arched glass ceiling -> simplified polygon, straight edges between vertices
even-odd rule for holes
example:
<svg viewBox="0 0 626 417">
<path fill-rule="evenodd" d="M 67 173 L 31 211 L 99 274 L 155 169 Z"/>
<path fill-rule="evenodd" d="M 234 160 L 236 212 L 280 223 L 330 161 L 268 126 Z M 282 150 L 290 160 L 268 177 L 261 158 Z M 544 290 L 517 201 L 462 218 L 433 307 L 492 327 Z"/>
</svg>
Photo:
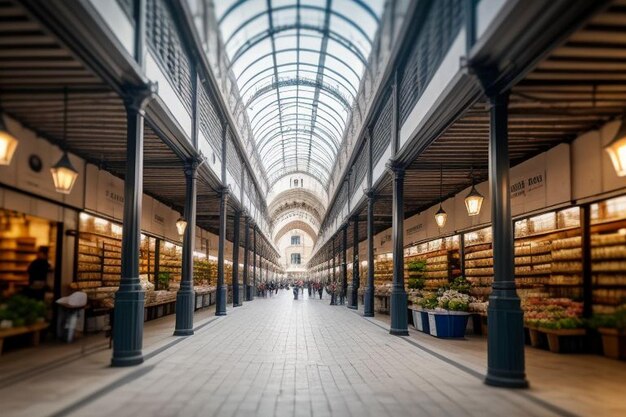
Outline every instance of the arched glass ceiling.
<svg viewBox="0 0 626 417">
<path fill-rule="evenodd" d="M 222 0 L 214 2 L 227 54 L 237 80 L 243 102 L 248 112 L 258 150 L 271 184 L 287 174 L 306 171 L 327 185 L 350 112 L 355 99 L 382 11 L 384 0 Z"/>
</svg>

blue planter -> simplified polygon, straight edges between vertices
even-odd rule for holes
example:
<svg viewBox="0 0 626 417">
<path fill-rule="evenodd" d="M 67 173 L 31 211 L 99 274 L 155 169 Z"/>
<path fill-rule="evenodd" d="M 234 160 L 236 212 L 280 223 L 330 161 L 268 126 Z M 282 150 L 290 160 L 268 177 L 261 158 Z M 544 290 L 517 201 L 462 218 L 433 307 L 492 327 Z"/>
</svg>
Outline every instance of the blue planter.
<svg viewBox="0 0 626 417">
<path fill-rule="evenodd" d="M 470 313 L 465 312 L 445 311 L 431 311 L 427 313 L 430 330 L 430 334 L 439 338 L 463 338 L 465 335 L 465 331 Z"/>
<path fill-rule="evenodd" d="M 428 334 L 430 333 L 430 328 L 429 321 L 428 312 L 423 310 L 413 310 L 413 316 L 414 324 L 417 330 L 421 331 Z"/>
</svg>

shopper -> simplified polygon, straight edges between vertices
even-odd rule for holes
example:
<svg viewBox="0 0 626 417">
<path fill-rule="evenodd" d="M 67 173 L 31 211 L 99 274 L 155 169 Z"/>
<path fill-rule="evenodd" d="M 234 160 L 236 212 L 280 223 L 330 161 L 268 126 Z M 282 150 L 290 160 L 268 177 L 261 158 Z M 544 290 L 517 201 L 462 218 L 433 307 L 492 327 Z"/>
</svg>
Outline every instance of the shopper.
<svg viewBox="0 0 626 417">
<path fill-rule="evenodd" d="M 49 248 L 46 246 L 40 246 L 37 252 L 36 259 L 31 262 L 28 267 L 29 283 L 28 296 L 43 301 L 44 299 L 47 288 L 47 277 L 51 267 L 50 263 L 48 261 Z"/>
</svg>

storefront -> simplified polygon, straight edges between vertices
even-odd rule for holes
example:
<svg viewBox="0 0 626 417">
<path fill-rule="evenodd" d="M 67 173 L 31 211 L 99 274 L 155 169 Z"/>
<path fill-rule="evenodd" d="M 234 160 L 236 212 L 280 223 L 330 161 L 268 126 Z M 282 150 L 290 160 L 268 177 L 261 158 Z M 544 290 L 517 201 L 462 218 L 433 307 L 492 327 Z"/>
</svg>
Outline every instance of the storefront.
<svg viewBox="0 0 626 417">
<path fill-rule="evenodd" d="M 624 359 L 623 342 L 609 346 L 602 336 L 612 331 L 602 326 L 613 326 L 626 310 L 626 193 L 622 180 L 617 179 L 607 156 L 600 152 L 604 136 L 606 128 L 585 134 L 571 144 L 560 145 L 511 169 L 511 198 L 513 214 L 515 283 L 522 305 L 528 345 L 557 352 L 593 352 Z M 448 218 L 437 218 L 438 206 L 407 219 L 405 223 L 405 239 L 411 243 L 405 246 L 405 285 L 412 308 L 420 308 L 449 288 L 472 296 L 464 308 L 474 316 L 470 329 L 479 334 L 487 331 L 488 301 L 494 278 L 492 238 L 489 201 L 486 182 L 476 185 L 483 209 L 471 216 L 465 202 L 469 189 L 443 202 L 442 206 Z M 375 236 L 376 251 L 374 272 L 378 313 L 389 310 L 384 298 L 389 296 L 392 280 L 392 254 L 386 250 L 388 231 Z M 589 168 L 601 173 L 601 181 L 596 181 L 587 174 Z"/>
<path fill-rule="evenodd" d="M 75 291 L 85 292 L 88 297 L 84 320 L 80 320 L 77 331 L 99 331 L 108 327 L 116 293 L 121 279 L 122 248 L 123 180 L 70 154 L 65 154 L 47 141 L 37 137 L 35 133 L 6 117 L 7 125 L 20 141 L 9 165 L 0 166 L 0 294 L 5 302 L 11 300 L 11 316 L 0 315 L 6 337 L 5 349 L 28 345 L 32 338 L 32 326 L 37 322 L 44 336 L 47 328 L 56 329 L 56 306 L 54 301 Z M 145 194 L 143 200 L 140 258 L 140 280 L 146 292 L 145 319 L 150 320 L 173 313 L 182 272 L 182 238 L 176 225 L 181 213 Z M 194 257 L 194 287 L 196 294 L 196 310 L 215 303 L 215 287 L 217 279 L 217 236 L 197 227 Z M 43 291 L 34 292 L 29 283 L 28 268 L 40 249 L 46 252 L 50 266 Z M 43 299 L 46 308 L 36 317 L 13 317 L 17 307 L 12 304 L 23 299 L 16 295 Z M 52 170 L 66 155 L 71 162 L 74 174 L 69 189 L 60 191 Z M 227 264 L 227 281 L 232 275 L 232 266 Z M 0 341 L 5 339 L 0 328 Z"/>
</svg>

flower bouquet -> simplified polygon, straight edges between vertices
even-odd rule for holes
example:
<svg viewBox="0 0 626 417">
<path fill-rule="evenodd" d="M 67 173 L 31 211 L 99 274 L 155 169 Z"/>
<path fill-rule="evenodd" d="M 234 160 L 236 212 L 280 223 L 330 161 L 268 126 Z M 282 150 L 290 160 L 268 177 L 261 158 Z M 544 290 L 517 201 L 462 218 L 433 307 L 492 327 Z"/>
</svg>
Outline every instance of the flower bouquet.
<svg viewBox="0 0 626 417">
<path fill-rule="evenodd" d="M 525 324 L 529 327 L 558 330 L 563 329 L 576 329 L 584 327 L 584 323 L 581 319 L 582 311 L 582 303 L 573 301 L 567 298 L 548 298 L 530 297 L 525 300 L 523 307 Z"/>
</svg>

